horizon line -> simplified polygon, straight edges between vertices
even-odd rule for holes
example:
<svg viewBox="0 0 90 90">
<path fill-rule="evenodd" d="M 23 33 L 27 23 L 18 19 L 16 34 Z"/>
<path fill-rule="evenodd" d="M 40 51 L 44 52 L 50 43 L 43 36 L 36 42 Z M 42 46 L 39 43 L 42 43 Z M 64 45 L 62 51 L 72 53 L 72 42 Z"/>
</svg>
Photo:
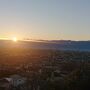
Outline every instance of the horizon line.
<svg viewBox="0 0 90 90">
<path fill-rule="evenodd" d="M 56 41 L 90 41 L 90 40 L 75 40 L 63 39 L 18 39 L 18 41 L 30 41 L 43 42 Z M 10 41 L 8 40 L 12 41 L 12 39 L 4 38 L 0 38 L 0 40 L 5 40 Z"/>
</svg>

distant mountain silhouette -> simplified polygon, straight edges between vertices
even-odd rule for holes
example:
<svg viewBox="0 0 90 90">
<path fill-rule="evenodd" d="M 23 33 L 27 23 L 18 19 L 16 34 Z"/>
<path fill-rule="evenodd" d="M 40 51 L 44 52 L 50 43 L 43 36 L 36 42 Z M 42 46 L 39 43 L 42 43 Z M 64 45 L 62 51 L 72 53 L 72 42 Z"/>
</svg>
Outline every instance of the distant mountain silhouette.
<svg viewBox="0 0 90 90">
<path fill-rule="evenodd" d="M 9 40 L 4 41 L 6 40 L 2 40 L 0 41 L 0 45 L 1 49 L 3 47 L 8 47 L 12 48 L 13 47 L 26 48 L 41 49 L 48 49 L 63 50 L 67 50 L 82 51 L 90 51 L 90 41 L 77 41 L 63 40 L 44 40 L 30 41 L 20 41 L 16 42 L 16 43 Z"/>
</svg>

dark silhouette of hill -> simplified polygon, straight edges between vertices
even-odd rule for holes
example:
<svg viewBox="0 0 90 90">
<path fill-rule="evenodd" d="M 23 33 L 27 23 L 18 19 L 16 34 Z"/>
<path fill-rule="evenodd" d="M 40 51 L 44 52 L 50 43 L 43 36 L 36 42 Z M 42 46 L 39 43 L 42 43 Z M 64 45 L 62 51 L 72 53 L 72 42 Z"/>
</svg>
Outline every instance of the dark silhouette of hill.
<svg viewBox="0 0 90 90">
<path fill-rule="evenodd" d="M 11 47 L 9 48 L 17 47 L 15 48 L 19 47 L 22 48 L 26 48 L 41 49 L 48 49 L 63 50 L 70 50 L 74 51 L 72 50 L 77 51 L 90 51 L 90 41 L 77 41 L 63 40 L 54 40 L 48 41 L 50 40 L 46 41 L 48 40 L 43 40 L 39 41 L 41 40 L 33 41 L 23 41 L 13 42 L 9 40 L 0 40 L 0 48 Z"/>
</svg>

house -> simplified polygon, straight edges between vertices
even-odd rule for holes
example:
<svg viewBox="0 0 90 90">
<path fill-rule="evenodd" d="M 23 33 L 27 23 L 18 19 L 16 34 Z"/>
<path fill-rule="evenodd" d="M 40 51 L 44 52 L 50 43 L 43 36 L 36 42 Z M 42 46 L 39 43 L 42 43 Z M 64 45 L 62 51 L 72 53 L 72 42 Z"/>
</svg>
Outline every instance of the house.
<svg viewBox="0 0 90 90">
<path fill-rule="evenodd" d="M 10 79 L 6 78 L 2 78 L 4 79 L 0 79 L 0 90 L 10 90 L 11 84 L 10 83 Z"/>
<path fill-rule="evenodd" d="M 10 82 L 12 86 L 17 87 L 17 86 L 25 84 L 27 79 L 26 78 L 19 75 L 13 75 L 11 76 L 10 77 L 11 81 Z"/>
<path fill-rule="evenodd" d="M 19 75 L 12 75 L 8 78 L 6 78 L 0 79 L 0 90 L 11 90 L 10 89 L 10 87 L 17 87 L 21 85 L 24 85 L 25 84 L 27 79 Z M 8 88 L 9 88 L 9 89 L 8 89 Z"/>
</svg>

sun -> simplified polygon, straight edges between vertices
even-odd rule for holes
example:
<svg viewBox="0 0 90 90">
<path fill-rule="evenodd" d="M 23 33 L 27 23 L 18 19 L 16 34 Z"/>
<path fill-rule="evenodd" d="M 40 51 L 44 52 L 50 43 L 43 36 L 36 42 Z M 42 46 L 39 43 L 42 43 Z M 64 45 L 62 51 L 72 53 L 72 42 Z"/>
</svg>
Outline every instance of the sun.
<svg viewBox="0 0 90 90">
<path fill-rule="evenodd" d="M 13 36 L 12 41 L 17 42 L 17 38 L 15 36 L 14 38 Z"/>
</svg>

